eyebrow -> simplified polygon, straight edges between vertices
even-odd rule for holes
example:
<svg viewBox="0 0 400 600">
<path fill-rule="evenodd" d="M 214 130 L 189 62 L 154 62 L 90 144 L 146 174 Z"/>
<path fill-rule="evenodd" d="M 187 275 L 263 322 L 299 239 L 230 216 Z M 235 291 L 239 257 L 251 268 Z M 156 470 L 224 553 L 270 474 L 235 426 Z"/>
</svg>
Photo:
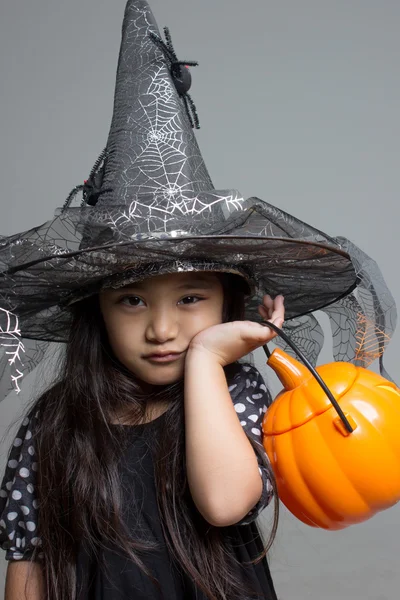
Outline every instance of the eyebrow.
<svg viewBox="0 0 400 600">
<path fill-rule="evenodd" d="M 193 280 L 192 282 L 188 282 L 184 283 L 179 286 L 177 286 L 177 289 L 189 289 L 196 288 L 209 289 L 212 287 L 212 283 L 206 280 L 202 280 L 198 279 L 200 280 Z"/>
<path fill-rule="evenodd" d="M 193 279 L 195 280 L 185 282 L 180 285 L 176 286 L 176 290 L 189 290 L 194 288 L 203 289 L 210 289 L 212 286 L 212 282 L 204 279 Z M 144 283 L 138 282 L 137 283 L 133 283 L 123 287 L 119 291 L 123 290 L 136 289 L 143 289 L 147 286 Z"/>
</svg>

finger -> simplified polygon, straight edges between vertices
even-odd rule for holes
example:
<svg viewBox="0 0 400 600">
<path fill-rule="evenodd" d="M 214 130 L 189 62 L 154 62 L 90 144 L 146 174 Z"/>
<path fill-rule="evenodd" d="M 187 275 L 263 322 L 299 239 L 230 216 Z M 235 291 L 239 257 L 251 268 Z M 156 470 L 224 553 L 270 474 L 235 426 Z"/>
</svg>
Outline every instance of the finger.
<svg viewBox="0 0 400 600">
<path fill-rule="evenodd" d="M 283 296 L 278 296 L 273 300 L 268 296 L 264 296 L 265 300 L 264 305 L 260 305 L 258 309 L 259 313 L 264 319 L 272 321 L 276 316 L 278 312 L 282 317 L 284 314 L 284 300 Z M 269 306 L 265 306 L 266 303 Z"/>
<path fill-rule="evenodd" d="M 270 318 L 269 316 L 264 313 L 263 315 L 261 310 L 260 309 L 261 316 L 262 316 L 264 321 L 271 322 L 277 326 L 278 327 L 282 327 L 282 326 L 284 322 L 284 317 L 278 315 L 277 317 L 275 314 L 274 318 Z"/>
<path fill-rule="evenodd" d="M 277 296 L 274 302 L 274 307 L 273 311 L 271 315 L 271 319 L 273 322 L 276 318 L 280 318 L 280 319 L 284 318 L 285 314 L 285 309 L 283 296 Z"/>
<path fill-rule="evenodd" d="M 270 320 L 268 321 L 272 322 L 277 328 L 281 329 L 284 323 L 284 311 L 283 307 L 279 307 L 279 308 L 275 310 Z M 271 335 L 271 339 L 273 339 L 277 336 L 280 335 L 274 330 L 273 330 Z"/>
<path fill-rule="evenodd" d="M 280 329 L 282 329 L 285 320 L 283 319 L 285 318 L 279 317 L 272 322 Z M 276 333 L 275 331 L 276 335 L 279 335 Z"/>
<path fill-rule="evenodd" d="M 280 308 L 284 308 L 284 296 L 282 295 L 277 295 L 273 301 L 273 308 L 274 310 L 280 307 Z"/>
<path fill-rule="evenodd" d="M 266 308 L 269 319 L 272 319 L 272 317 L 274 313 L 277 309 L 282 308 L 284 309 L 284 299 L 283 295 L 279 295 L 272 299 L 271 296 L 267 295 L 265 296 L 264 297 L 264 308 Z"/>
<path fill-rule="evenodd" d="M 263 304 L 267 310 L 273 308 L 274 302 L 274 301 L 270 295 L 267 294 L 263 296 Z"/>
<path fill-rule="evenodd" d="M 265 298 L 264 303 L 264 305 L 266 309 L 268 317 L 268 319 L 270 319 L 272 315 L 274 308 L 274 300 L 271 296 L 267 295 Z"/>
<path fill-rule="evenodd" d="M 259 306 L 261 310 L 259 310 L 260 315 L 262 316 L 264 320 L 268 320 L 271 318 L 273 310 L 274 302 L 270 295 L 264 295 L 263 298 L 263 304 Z"/>
<path fill-rule="evenodd" d="M 273 322 L 277 319 L 284 319 L 285 315 L 285 312 L 283 307 L 278 307 L 278 308 L 274 310 L 271 316 L 270 320 Z"/>
<path fill-rule="evenodd" d="M 273 322 L 273 311 L 271 310 L 267 312 L 266 313 L 264 320 L 269 322 Z"/>
<path fill-rule="evenodd" d="M 284 318 L 280 316 L 276 316 L 271 322 L 277 327 L 280 329 L 281 329 L 284 323 Z M 273 331 L 273 337 L 274 337 L 279 334 L 275 331 Z"/>
<path fill-rule="evenodd" d="M 262 343 L 266 343 L 271 337 L 272 332 L 270 328 L 259 323 L 253 322 L 243 322 L 244 326 L 241 332 L 241 336 L 243 340 L 254 342 L 256 346 Z"/>
<path fill-rule="evenodd" d="M 259 305 L 258 311 L 264 321 L 271 321 L 273 312 L 271 309 L 268 310 L 264 308 L 266 307 L 260 306 Z"/>
<path fill-rule="evenodd" d="M 258 308 L 258 311 L 260 315 L 264 320 L 268 320 L 268 312 L 266 308 L 264 306 L 260 305 Z"/>
</svg>

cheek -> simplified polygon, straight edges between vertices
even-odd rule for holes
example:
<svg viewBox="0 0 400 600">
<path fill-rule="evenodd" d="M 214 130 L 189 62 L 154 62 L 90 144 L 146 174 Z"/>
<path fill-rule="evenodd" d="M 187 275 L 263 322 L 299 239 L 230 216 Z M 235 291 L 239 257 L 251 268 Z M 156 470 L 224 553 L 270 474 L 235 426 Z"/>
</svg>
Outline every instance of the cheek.
<svg viewBox="0 0 400 600">
<path fill-rule="evenodd" d="M 196 334 L 205 329 L 222 323 L 222 314 L 223 304 L 222 301 L 208 306 L 206 310 L 198 311 L 200 313 L 188 315 L 185 325 L 185 330 L 190 338 L 192 339 Z"/>
<path fill-rule="evenodd" d="M 220 297 L 213 307 L 212 315 L 210 315 L 210 319 L 213 321 L 212 325 L 220 324 L 222 323 L 223 315 L 223 299 L 221 298 Z"/>
<path fill-rule="evenodd" d="M 120 316 L 115 316 L 105 321 L 109 342 L 113 351 L 117 358 L 118 358 L 123 362 L 124 357 L 130 354 L 137 344 L 138 330 L 138 325 L 134 326 L 132 320 L 126 319 Z"/>
<path fill-rule="evenodd" d="M 223 314 L 224 300 L 223 295 L 221 290 L 219 294 L 217 294 L 215 301 L 212 306 L 212 310 L 210 315 L 210 319 L 214 322 L 212 324 L 214 325 L 222 323 L 223 319 Z"/>
</svg>

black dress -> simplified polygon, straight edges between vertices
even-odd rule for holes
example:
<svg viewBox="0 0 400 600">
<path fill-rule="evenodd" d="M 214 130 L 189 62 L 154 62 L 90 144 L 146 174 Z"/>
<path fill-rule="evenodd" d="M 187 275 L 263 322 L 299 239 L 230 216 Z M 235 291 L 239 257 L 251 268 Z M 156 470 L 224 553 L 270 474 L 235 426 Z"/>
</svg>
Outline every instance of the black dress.
<svg viewBox="0 0 400 600">
<path fill-rule="evenodd" d="M 139 532 L 146 535 L 148 540 L 158 542 L 160 549 L 142 558 L 162 587 L 161 593 L 148 577 L 135 565 L 110 549 L 104 559 L 108 567 L 108 575 L 82 550 L 78 558 L 78 600 L 85 600 L 162 600 L 205 600 L 205 596 L 194 585 L 182 570 L 175 564 L 166 547 L 158 513 L 152 456 L 150 449 L 151 437 L 157 434 L 157 429 L 163 425 L 164 415 L 149 423 L 127 428 L 127 434 L 130 438 L 120 464 L 125 522 L 128 526 L 130 532 Z M 234 540 L 236 558 L 242 562 L 249 561 L 260 553 L 262 545 L 255 523 L 245 525 L 238 525 L 225 528 L 228 536 Z M 260 600 L 275 600 L 276 596 L 266 560 L 258 565 L 247 567 L 246 575 L 259 595 Z M 135 502 L 131 492 L 133 484 L 139 481 L 140 485 L 135 487 Z"/>
<path fill-rule="evenodd" d="M 160 584 L 161 592 L 151 580 L 128 557 L 124 558 L 110 547 L 102 556 L 107 569 L 101 568 L 82 545 L 77 558 L 77 600 L 205 600 L 205 596 L 174 561 L 167 549 L 161 526 L 157 502 L 151 445 L 151 439 L 163 425 L 165 413 L 150 423 L 134 426 L 112 425 L 121 429 L 126 442 L 119 466 L 122 489 L 123 517 L 131 535 L 158 543 L 158 550 L 141 554 L 141 558 Z M 0 542 L 8 560 L 29 560 L 34 546 L 40 546 L 40 540 L 34 536 L 38 518 L 34 484 L 37 467 L 31 429 L 33 425 L 25 420 L 15 440 L 9 459 L 0 496 Z M 263 494 L 257 506 L 238 524 L 223 528 L 231 543 L 236 558 L 241 563 L 251 560 L 260 554 L 263 548 L 262 543 L 255 521 L 256 517 L 270 500 L 270 485 L 260 464 L 260 472 L 264 482 Z M 244 367 L 229 388 L 242 424 L 247 423 L 255 424 L 255 411 L 265 413 L 265 387 L 261 377 L 254 368 Z M 243 580 L 250 583 L 249 594 L 240 600 L 277 600 L 267 563 L 265 559 L 257 565 L 243 566 L 241 572 Z M 245 401 L 251 409 L 242 411 Z M 256 591 L 258 595 L 250 595 L 250 587 Z"/>
</svg>

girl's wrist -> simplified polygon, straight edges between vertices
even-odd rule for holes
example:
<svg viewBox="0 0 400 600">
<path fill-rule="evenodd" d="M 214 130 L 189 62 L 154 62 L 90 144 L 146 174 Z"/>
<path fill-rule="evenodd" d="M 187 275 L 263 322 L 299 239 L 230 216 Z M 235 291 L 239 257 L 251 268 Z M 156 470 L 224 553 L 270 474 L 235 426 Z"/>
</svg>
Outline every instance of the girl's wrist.
<svg viewBox="0 0 400 600">
<path fill-rule="evenodd" d="M 223 358 L 203 347 L 194 345 L 195 346 L 189 346 L 186 357 L 185 364 L 186 368 L 191 368 L 192 365 L 197 366 L 206 364 L 209 365 L 218 365 L 222 368 L 224 364 Z"/>
</svg>

